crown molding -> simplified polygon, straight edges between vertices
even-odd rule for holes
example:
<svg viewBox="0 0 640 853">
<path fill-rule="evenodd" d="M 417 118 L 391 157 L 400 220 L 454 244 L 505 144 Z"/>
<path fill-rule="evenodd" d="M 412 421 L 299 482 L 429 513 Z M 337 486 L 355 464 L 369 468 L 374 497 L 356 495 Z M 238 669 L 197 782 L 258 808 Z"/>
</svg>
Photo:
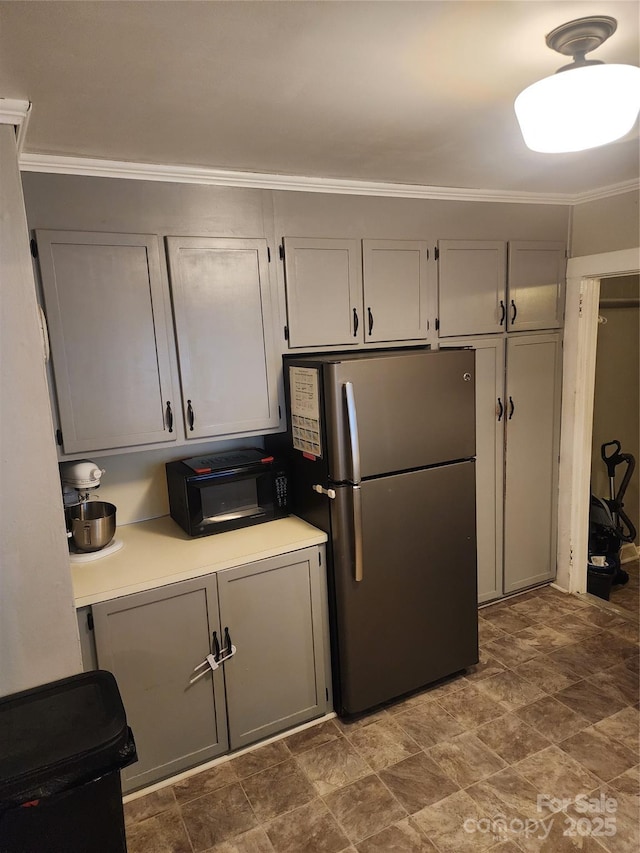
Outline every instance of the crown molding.
<svg viewBox="0 0 640 853">
<path fill-rule="evenodd" d="M 185 166 L 171 166 L 87 158 L 23 153 L 20 158 L 20 169 L 25 171 L 153 181 L 173 182 L 275 190 L 441 200 L 549 204 L 567 205 L 571 203 L 571 197 L 564 194 L 548 194 L 419 185 L 248 172 Z"/>
<path fill-rule="evenodd" d="M 631 191 L 639 185 L 635 180 L 580 194 L 524 192 L 432 186 L 249 172 L 186 166 L 174 166 L 69 156 L 21 153 L 19 162 L 21 171 L 137 180 L 170 182 L 272 190 L 455 201 L 465 201 L 559 205 L 572 205 Z"/>
<path fill-rule="evenodd" d="M 15 99 L 0 98 L 0 124 L 10 124 L 16 126 L 17 148 L 19 155 L 22 150 L 31 113 L 32 104 L 28 101 Z"/>
<path fill-rule="evenodd" d="M 631 192 L 640 192 L 640 182 L 637 178 L 628 181 L 591 191 L 575 194 L 573 204 L 579 204 L 594 201 Z"/>
</svg>

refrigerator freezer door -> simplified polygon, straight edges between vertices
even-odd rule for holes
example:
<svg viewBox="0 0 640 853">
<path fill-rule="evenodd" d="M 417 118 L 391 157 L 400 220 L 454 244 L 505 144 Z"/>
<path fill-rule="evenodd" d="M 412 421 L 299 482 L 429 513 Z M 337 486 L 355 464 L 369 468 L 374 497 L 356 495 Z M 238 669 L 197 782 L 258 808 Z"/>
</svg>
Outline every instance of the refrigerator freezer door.
<svg viewBox="0 0 640 853">
<path fill-rule="evenodd" d="M 353 482 L 353 460 L 348 417 L 351 386 L 357 421 L 360 473 L 362 478 L 409 470 L 475 456 L 475 396 L 474 392 L 475 354 L 472 350 L 442 350 L 383 353 L 365 358 L 330 359 L 324 366 L 324 385 L 329 475 L 334 482 Z"/>
<path fill-rule="evenodd" d="M 469 461 L 370 480 L 362 483 L 363 580 L 356 580 L 352 490 L 349 486 L 338 487 L 336 500 L 331 501 L 338 679 L 337 711 L 347 714 L 358 713 L 472 665 L 478 660 L 477 621 L 475 509 L 475 462 Z"/>
</svg>

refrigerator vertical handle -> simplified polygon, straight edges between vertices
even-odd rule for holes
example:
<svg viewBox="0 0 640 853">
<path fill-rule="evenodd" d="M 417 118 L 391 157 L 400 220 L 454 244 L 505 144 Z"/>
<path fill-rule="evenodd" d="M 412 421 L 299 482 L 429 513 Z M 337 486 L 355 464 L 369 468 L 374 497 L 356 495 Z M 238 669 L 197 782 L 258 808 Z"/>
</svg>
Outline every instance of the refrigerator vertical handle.
<svg viewBox="0 0 640 853">
<path fill-rule="evenodd" d="M 357 583 L 363 580 L 363 542 L 362 519 L 362 499 L 360 486 L 356 485 L 352 487 L 353 505 L 353 525 L 354 547 L 354 578 Z"/>
<path fill-rule="evenodd" d="M 359 485 L 361 478 L 359 440 L 355 401 L 353 385 L 350 381 L 343 384 L 346 407 L 348 431 L 349 435 L 349 442 L 351 458 L 351 467 L 352 481 L 355 485 Z"/>
</svg>

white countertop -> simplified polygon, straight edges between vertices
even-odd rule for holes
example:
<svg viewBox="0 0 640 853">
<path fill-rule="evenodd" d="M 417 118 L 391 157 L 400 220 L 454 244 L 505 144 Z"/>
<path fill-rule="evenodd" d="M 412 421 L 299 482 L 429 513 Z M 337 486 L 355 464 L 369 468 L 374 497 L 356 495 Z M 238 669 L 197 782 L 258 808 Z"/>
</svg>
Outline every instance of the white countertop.
<svg viewBox="0 0 640 853">
<path fill-rule="evenodd" d="M 119 526 L 115 538 L 123 541 L 123 549 L 91 562 L 71 564 L 72 580 L 76 608 L 211 573 L 255 561 L 325 543 L 328 537 L 325 533 L 294 516 L 268 522 L 229 532 L 191 539 L 168 515 L 154 520 Z"/>
</svg>

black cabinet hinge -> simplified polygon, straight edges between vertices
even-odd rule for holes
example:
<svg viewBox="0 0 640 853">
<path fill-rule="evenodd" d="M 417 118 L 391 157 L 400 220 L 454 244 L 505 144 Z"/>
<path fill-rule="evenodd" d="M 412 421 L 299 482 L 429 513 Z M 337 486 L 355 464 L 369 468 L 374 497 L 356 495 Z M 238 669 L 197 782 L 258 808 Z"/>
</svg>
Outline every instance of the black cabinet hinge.
<svg viewBox="0 0 640 853">
<path fill-rule="evenodd" d="M 327 702 L 329 699 L 329 695 L 328 688 L 325 688 L 325 693 Z"/>
<path fill-rule="evenodd" d="M 62 446 L 63 444 L 63 435 L 61 429 L 57 428 L 56 431 L 55 435 L 58 446 Z"/>
<path fill-rule="evenodd" d="M 281 420 L 282 416 L 281 406 L 279 404 L 278 408 L 279 414 L 279 420 Z"/>
<path fill-rule="evenodd" d="M 288 326 L 285 325 L 284 328 L 284 338 L 287 342 L 289 339 L 289 331 Z"/>
<path fill-rule="evenodd" d="M 37 243 L 34 237 L 30 241 L 30 250 L 33 258 L 38 258 L 38 250 Z"/>
<path fill-rule="evenodd" d="M 89 631 L 93 631 L 94 629 L 94 620 L 93 615 L 91 610 L 89 610 L 87 614 L 87 626 Z"/>
<path fill-rule="evenodd" d="M 436 261 L 439 260 L 439 256 L 440 254 L 438 246 L 434 247 L 434 258 Z"/>
<path fill-rule="evenodd" d="M 268 261 L 270 264 L 271 260 L 271 253 L 270 248 L 271 247 L 267 246 L 267 255 Z"/>
<path fill-rule="evenodd" d="M 279 248 L 279 258 L 284 261 L 285 256 L 285 252 L 284 245 L 280 243 Z"/>
<path fill-rule="evenodd" d="M 438 331 L 439 329 L 439 318 L 435 318 L 435 330 Z"/>
<path fill-rule="evenodd" d="M 430 256 L 429 250 L 427 247 L 426 254 L 427 260 L 429 260 Z"/>
</svg>

